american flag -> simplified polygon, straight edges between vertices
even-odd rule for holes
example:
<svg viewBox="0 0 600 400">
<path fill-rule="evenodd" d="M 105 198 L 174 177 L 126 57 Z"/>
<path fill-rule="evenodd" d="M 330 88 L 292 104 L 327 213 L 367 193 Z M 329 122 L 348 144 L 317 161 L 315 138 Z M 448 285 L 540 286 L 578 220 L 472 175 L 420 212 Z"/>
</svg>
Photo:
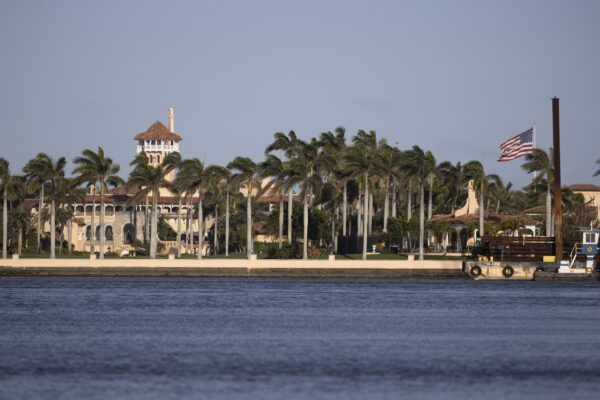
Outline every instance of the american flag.
<svg viewBox="0 0 600 400">
<path fill-rule="evenodd" d="M 502 152 L 500 158 L 496 161 L 502 162 L 512 160 L 527 154 L 531 154 L 533 149 L 533 127 L 527 130 L 506 141 L 499 146 Z"/>
</svg>

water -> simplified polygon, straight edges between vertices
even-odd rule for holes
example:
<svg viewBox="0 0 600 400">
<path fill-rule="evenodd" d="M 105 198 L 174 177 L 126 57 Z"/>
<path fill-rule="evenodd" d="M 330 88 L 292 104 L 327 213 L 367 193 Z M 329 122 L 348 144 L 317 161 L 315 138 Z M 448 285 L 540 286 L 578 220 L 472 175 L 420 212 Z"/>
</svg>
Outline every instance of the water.
<svg viewBox="0 0 600 400">
<path fill-rule="evenodd" d="M 212 279 L 0 278 L 0 399 L 84 399 L 174 399 L 197 398 L 222 399 L 389 399 L 457 399 L 509 398 L 555 399 L 598 398 L 600 362 L 600 285 L 594 284 L 510 282 L 374 280 L 280 280 Z"/>
</svg>

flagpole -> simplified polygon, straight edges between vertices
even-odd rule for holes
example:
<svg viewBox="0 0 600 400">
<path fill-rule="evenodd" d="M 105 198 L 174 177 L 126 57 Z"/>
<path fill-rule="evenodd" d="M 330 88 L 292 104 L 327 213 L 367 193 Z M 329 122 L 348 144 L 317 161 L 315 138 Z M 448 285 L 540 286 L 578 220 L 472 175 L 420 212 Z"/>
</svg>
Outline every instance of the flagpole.
<svg viewBox="0 0 600 400">
<path fill-rule="evenodd" d="M 536 146 L 536 125 L 534 121 L 533 126 L 533 147 L 535 150 Z M 534 181 L 537 177 L 537 170 L 535 170 L 534 173 Z"/>
</svg>

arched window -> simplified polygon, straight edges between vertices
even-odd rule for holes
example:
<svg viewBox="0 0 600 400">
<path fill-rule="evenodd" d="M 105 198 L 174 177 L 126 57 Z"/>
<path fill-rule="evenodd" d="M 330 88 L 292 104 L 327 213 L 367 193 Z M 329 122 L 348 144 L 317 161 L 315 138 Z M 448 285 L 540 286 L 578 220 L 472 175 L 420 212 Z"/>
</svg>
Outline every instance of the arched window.
<svg viewBox="0 0 600 400">
<path fill-rule="evenodd" d="M 111 225 L 105 227 L 105 240 L 108 241 L 112 241 L 114 240 L 113 235 L 113 229 Z"/>
<path fill-rule="evenodd" d="M 157 163 L 160 164 L 160 155 L 157 155 Z"/>
<path fill-rule="evenodd" d="M 153 156 L 151 155 L 149 156 L 150 162 L 151 165 L 153 162 Z"/>
<path fill-rule="evenodd" d="M 130 223 L 128 223 L 124 225 L 123 230 L 123 244 L 133 244 L 135 240 L 136 236 L 136 230 L 134 225 Z"/>
<path fill-rule="evenodd" d="M 86 226 L 86 241 L 90 241 L 91 239 L 91 226 L 87 225 L 89 226 Z"/>
<path fill-rule="evenodd" d="M 95 238 L 98 239 L 100 238 L 100 226 L 98 226 L 100 225 L 96 226 L 95 233 Z"/>
</svg>

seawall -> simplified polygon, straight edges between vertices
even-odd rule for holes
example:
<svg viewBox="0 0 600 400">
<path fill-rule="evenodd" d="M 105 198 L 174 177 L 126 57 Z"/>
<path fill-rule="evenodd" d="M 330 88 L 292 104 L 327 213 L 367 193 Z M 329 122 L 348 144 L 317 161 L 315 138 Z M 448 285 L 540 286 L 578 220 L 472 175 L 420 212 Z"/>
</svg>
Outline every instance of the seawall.
<svg viewBox="0 0 600 400">
<path fill-rule="evenodd" d="M 335 260 L 331 258 L 326 260 L 225 259 L 205 259 L 201 260 L 179 259 L 70 259 L 15 258 L 0 261 L 0 276 L 38 276 L 61 277 L 232 277 L 255 278 L 348 278 L 393 279 L 467 279 L 462 269 L 462 261 L 426 260 L 422 261 L 410 260 Z"/>
</svg>

